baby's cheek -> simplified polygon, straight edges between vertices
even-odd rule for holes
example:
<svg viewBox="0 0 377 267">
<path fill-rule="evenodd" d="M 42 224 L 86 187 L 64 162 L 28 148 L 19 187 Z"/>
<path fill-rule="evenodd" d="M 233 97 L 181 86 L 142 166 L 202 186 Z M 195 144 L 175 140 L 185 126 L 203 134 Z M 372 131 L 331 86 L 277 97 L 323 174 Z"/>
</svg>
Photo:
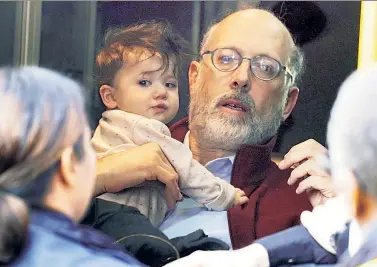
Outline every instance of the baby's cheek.
<svg viewBox="0 0 377 267">
<path fill-rule="evenodd" d="M 171 100 L 171 104 L 170 102 L 172 109 L 173 110 L 175 111 L 173 112 L 178 112 L 179 106 L 179 98 L 178 91 L 176 94 L 172 95 Z"/>
<path fill-rule="evenodd" d="M 179 108 L 179 102 L 177 102 L 172 110 L 172 114 L 173 112 L 172 116 L 175 117 L 178 112 Z"/>
</svg>

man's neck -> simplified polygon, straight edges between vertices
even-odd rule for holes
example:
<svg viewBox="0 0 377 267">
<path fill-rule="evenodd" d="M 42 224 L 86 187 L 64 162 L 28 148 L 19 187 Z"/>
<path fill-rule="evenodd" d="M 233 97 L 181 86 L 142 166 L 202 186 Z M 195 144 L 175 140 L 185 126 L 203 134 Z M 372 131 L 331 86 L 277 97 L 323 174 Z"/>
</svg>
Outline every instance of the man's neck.
<svg viewBox="0 0 377 267">
<path fill-rule="evenodd" d="M 207 142 L 200 142 L 198 138 L 197 137 L 197 133 L 190 131 L 189 139 L 189 143 L 190 149 L 191 150 L 193 154 L 193 158 L 203 165 L 204 165 L 211 161 L 219 158 L 231 156 L 236 154 L 236 151 L 232 151 L 215 148 L 214 146 Z"/>
</svg>

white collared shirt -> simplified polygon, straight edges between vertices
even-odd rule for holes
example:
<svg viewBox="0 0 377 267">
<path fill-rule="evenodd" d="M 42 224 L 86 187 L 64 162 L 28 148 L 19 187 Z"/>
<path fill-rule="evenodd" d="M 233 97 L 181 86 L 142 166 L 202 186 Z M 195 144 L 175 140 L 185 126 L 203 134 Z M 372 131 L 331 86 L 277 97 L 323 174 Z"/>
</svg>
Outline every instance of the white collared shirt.
<svg viewBox="0 0 377 267">
<path fill-rule="evenodd" d="M 163 222 L 159 228 L 170 238 L 186 235 L 199 229 L 202 229 L 208 236 L 220 239 L 225 242 L 231 247 L 231 243 L 228 224 L 227 215 L 227 211 L 209 211 L 202 205 L 186 197 L 183 201 L 178 203 L 175 211 Z M 209 162 L 204 166 L 214 175 L 223 179 L 230 183 L 235 155 L 219 158 Z M 183 143 L 189 146 L 189 138 L 190 132 L 187 132 Z"/>
</svg>

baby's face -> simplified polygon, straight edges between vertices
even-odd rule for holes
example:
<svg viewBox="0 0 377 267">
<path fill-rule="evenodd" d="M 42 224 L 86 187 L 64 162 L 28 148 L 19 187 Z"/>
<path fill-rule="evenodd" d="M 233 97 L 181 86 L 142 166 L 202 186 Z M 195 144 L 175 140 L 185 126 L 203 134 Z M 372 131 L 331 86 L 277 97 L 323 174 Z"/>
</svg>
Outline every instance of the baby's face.
<svg viewBox="0 0 377 267">
<path fill-rule="evenodd" d="M 115 91 L 114 96 L 116 100 L 118 109 L 128 112 L 144 116 L 149 118 L 158 120 L 166 124 L 174 118 L 178 111 L 179 106 L 178 81 L 174 72 L 175 63 L 170 60 L 169 67 L 165 72 L 165 68 L 161 68 L 163 63 L 161 56 L 157 53 L 151 57 L 150 53 L 147 52 L 137 55 L 137 59 L 132 60 L 132 54 L 130 62 L 126 64 L 117 74 L 114 81 Z"/>
</svg>

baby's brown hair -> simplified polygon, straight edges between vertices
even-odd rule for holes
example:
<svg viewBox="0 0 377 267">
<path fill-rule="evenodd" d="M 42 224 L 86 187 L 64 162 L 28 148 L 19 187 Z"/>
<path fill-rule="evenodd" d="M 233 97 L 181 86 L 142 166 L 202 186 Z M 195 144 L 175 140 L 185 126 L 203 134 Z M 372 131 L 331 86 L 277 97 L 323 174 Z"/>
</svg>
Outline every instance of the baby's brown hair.
<svg viewBox="0 0 377 267">
<path fill-rule="evenodd" d="M 170 24 L 164 21 L 150 21 L 148 22 L 139 23 L 122 29 L 113 29 L 108 32 L 105 37 L 105 45 L 99 52 L 96 58 L 97 70 L 96 81 L 99 86 L 106 84 L 112 85 L 114 78 L 118 71 L 122 68 L 124 64 L 128 62 L 128 57 L 131 52 L 141 52 L 146 50 L 150 52 L 152 56 L 157 53 L 161 55 L 163 60 L 162 68 L 166 70 L 169 68 L 169 61 L 173 61 L 175 65 L 174 68 L 174 73 L 177 73 L 187 46 L 185 39 L 182 36 L 175 32 Z"/>
</svg>

